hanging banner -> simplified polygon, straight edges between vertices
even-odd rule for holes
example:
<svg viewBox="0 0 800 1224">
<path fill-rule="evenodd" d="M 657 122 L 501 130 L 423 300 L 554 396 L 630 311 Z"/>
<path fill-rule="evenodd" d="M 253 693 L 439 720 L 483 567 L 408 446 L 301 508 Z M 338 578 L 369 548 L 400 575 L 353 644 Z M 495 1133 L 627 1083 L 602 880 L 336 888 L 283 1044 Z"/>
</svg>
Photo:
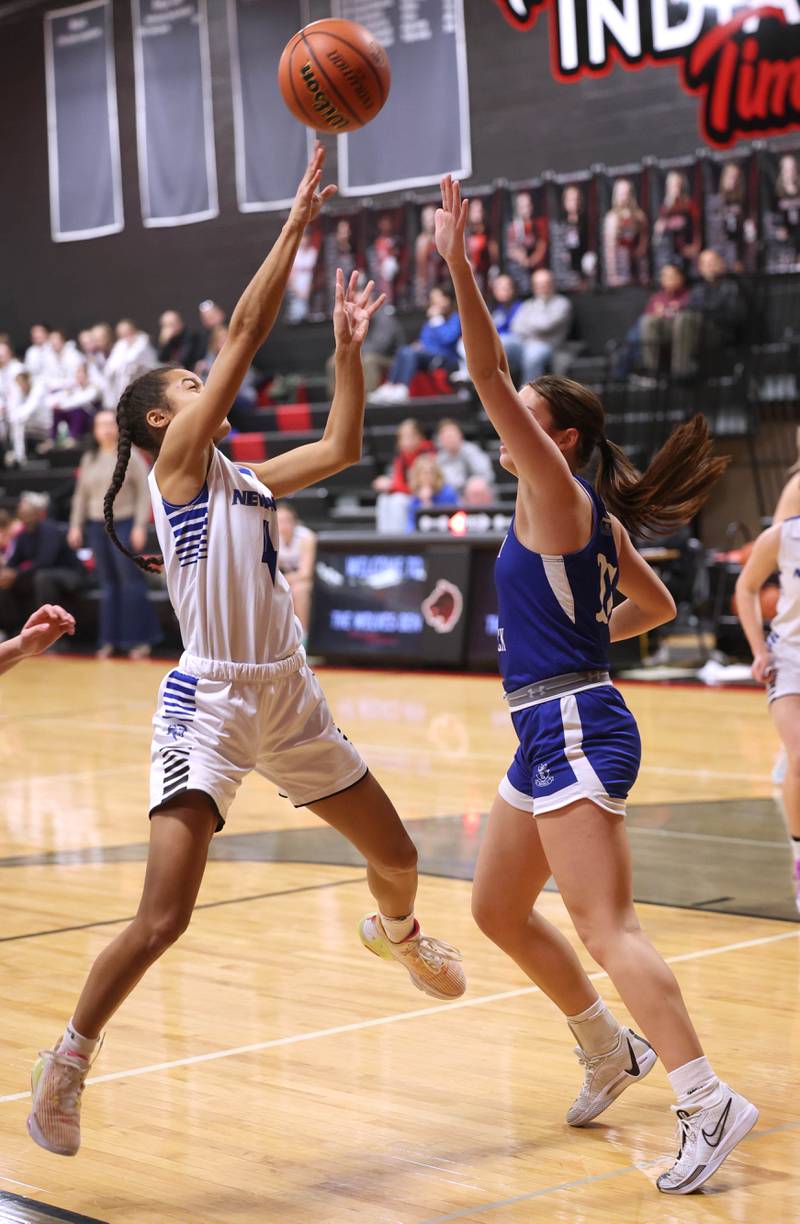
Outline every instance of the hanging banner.
<svg viewBox="0 0 800 1224">
<path fill-rule="evenodd" d="M 555 76 L 562 81 L 607 74 L 615 64 L 634 69 L 670 63 L 679 63 L 682 88 L 701 99 L 700 128 L 708 144 L 725 147 L 738 139 L 775 134 L 800 127 L 800 5 L 797 0 L 767 0 L 763 3 L 731 0 L 625 0 L 622 8 L 612 0 L 493 0 L 513 27 L 528 30 L 545 10 L 550 10 L 551 49 Z"/>
<path fill-rule="evenodd" d="M 391 64 L 392 82 L 390 95 L 381 113 L 361 131 L 338 137 L 340 190 L 344 196 L 401 189 L 436 183 L 448 171 L 463 179 L 472 174 L 466 46 L 462 0 L 337 0 L 335 15 L 364 24 L 385 48 Z"/>
<path fill-rule="evenodd" d="M 307 162 L 314 133 L 294 118 L 284 104 L 277 82 L 278 63 L 286 42 L 308 21 L 306 0 L 232 0 L 228 0 L 229 37 L 234 114 L 236 183 L 238 205 L 241 212 L 265 211 L 290 207 Z"/>
<path fill-rule="evenodd" d="M 92 0 L 88 3 L 45 13 L 44 22 L 51 230 L 53 241 L 58 242 L 93 238 L 121 231 L 124 226 L 113 41 L 111 0 Z"/>
<path fill-rule="evenodd" d="M 211 90 L 206 0 L 132 0 L 137 134 L 142 217 L 145 227 L 173 226 L 209 219 L 218 216 L 218 201 Z"/>
</svg>

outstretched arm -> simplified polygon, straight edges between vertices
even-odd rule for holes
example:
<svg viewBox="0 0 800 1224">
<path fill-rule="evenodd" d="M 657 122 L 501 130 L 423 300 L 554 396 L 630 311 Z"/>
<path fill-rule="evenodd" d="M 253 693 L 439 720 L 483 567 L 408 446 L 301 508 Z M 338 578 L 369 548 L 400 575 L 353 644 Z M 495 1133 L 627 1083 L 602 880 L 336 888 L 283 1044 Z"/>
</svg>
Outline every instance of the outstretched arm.
<svg viewBox="0 0 800 1224">
<path fill-rule="evenodd" d="M 73 635 L 75 630 L 75 618 L 58 605 L 44 605 L 31 615 L 18 635 L 0 644 L 0 676 L 24 659 L 43 652 L 65 634 Z"/>
<path fill-rule="evenodd" d="M 206 384 L 192 405 L 177 416 L 168 430 L 157 462 L 159 481 L 179 479 L 189 500 L 201 486 L 206 474 L 208 447 L 227 414 L 257 351 L 265 341 L 278 315 L 304 230 L 337 188 L 330 186 L 319 192 L 325 157 L 323 146 L 317 144 L 299 187 L 287 221 L 265 261 L 243 293 L 232 315 L 225 344 L 214 362 Z"/>
<path fill-rule="evenodd" d="M 365 390 L 361 351 L 372 318 L 385 301 L 385 294 L 373 301 L 373 282 L 369 282 L 361 294 L 357 293 L 358 272 L 353 272 L 346 292 L 342 270 L 337 268 L 334 317 L 335 349 L 335 391 L 323 437 L 317 442 L 306 444 L 255 467 L 254 472 L 276 497 L 282 497 L 316 483 L 357 462 L 361 456 L 365 402 Z"/>
<path fill-rule="evenodd" d="M 468 260 L 464 238 L 468 207 L 467 202 L 461 200 L 460 185 L 449 176 L 442 179 L 442 207 L 436 212 L 436 241 L 438 250 L 447 263 L 456 293 L 469 374 L 490 420 L 512 456 L 519 475 L 535 500 L 545 501 L 555 511 L 567 509 L 573 512 L 581 497 L 564 456 L 522 402 L 512 382 L 505 352 Z"/>
<path fill-rule="evenodd" d="M 752 675 L 758 682 L 765 683 L 768 679 L 772 664 L 764 633 L 763 620 L 760 598 L 760 591 L 765 582 L 778 567 L 778 556 L 780 543 L 781 525 L 777 524 L 769 528 L 758 537 L 749 558 L 736 582 L 736 602 L 737 614 L 749 643 L 753 656 Z"/>
</svg>

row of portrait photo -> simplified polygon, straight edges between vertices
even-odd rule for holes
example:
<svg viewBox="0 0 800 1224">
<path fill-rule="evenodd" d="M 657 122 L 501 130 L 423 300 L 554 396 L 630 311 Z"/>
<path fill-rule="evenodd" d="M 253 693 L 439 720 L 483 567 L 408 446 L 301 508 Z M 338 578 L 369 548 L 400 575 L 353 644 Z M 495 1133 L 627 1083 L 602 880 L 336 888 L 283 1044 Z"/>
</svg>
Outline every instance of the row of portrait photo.
<svg viewBox="0 0 800 1224">
<path fill-rule="evenodd" d="M 466 190 L 469 198 L 468 251 L 479 282 L 485 292 L 497 272 L 509 273 L 521 295 L 529 293 L 532 273 L 549 268 L 560 291 L 653 284 L 666 264 L 677 265 L 689 278 L 695 274 L 700 250 L 714 249 L 730 273 L 786 273 L 800 270 L 800 152 L 759 149 L 643 163 L 614 168 L 599 167 L 567 176 L 547 174 L 529 181 Z M 291 322 L 324 317 L 332 300 L 336 268 L 362 270 L 400 311 L 425 308 L 430 290 L 448 279 L 434 242 L 435 195 L 410 197 L 390 206 L 375 200 L 350 211 L 335 211 L 307 233 L 292 272 L 287 316 Z"/>
</svg>

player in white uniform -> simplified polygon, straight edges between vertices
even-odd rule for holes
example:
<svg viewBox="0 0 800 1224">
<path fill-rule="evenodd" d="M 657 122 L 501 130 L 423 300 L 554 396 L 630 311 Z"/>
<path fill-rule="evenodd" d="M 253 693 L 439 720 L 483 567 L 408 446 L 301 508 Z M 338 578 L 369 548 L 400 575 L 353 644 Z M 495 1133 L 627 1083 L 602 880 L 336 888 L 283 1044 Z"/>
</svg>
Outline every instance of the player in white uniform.
<svg viewBox="0 0 800 1224">
<path fill-rule="evenodd" d="M 736 593 L 738 615 L 753 653 L 752 673 L 755 679 L 767 685 L 770 712 L 786 753 L 786 765 L 782 783 L 783 802 L 793 856 L 793 885 L 797 907 L 800 911 L 800 517 L 790 517 L 773 525 L 760 535 L 737 582 Z M 776 570 L 780 577 L 780 592 L 776 615 L 772 621 L 769 636 L 765 638 L 760 599 L 761 587 Z"/>
<path fill-rule="evenodd" d="M 355 277 L 347 290 L 338 272 L 335 304 L 336 389 L 323 439 L 248 469 L 230 462 L 214 446 L 229 430 L 226 415 L 243 378 L 276 319 L 302 234 L 334 189 L 318 191 L 325 154 L 317 146 L 282 233 L 233 312 L 228 339 L 205 384 L 190 371 L 168 368 L 152 371 L 131 384 L 120 399 L 118 461 L 106 502 L 106 523 L 114 542 L 113 500 L 124 479 L 132 444 L 155 456 L 150 487 L 170 597 L 179 618 L 185 653 L 160 688 L 152 745 L 150 848 L 142 898 L 136 918 L 96 960 L 62 1040 L 35 1063 L 29 1130 L 35 1141 L 55 1154 L 74 1155 L 80 1144 L 80 1094 L 103 1028 L 151 964 L 180 936 L 190 921 L 213 833 L 221 828 L 242 778 L 255 768 L 298 806 L 306 806 L 347 837 L 366 858 L 369 885 L 378 907 L 361 922 L 360 936 L 367 949 L 404 965 L 416 986 L 437 998 L 453 999 L 466 989 L 458 951 L 421 933 L 413 911 L 417 885 L 416 850 L 395 810 L 358 753 L 334 723 L 315 676 L 307 667 L 288 586 L 277 566 L 278 537 L 275 499 L 319 481 L 357 460 L 361 450 L 365 396 L 360 348 L 382 299 L 372 300 L 372 283 L 357 297 Z M 156 563 L 138 557 L 144 569 Z"/>
</svg>

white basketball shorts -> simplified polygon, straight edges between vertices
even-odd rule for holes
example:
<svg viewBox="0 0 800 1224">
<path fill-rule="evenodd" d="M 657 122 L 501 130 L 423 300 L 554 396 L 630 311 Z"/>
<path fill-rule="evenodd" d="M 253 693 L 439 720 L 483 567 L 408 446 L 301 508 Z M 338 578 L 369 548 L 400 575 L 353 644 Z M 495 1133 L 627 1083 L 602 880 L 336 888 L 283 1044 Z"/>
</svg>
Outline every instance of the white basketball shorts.
<svg viewBox="0 0 800 1224">
<path fill-rule="evenodd" d="M 275 664 L 246 665 L 200 659 L 184 653 L 177 668 L 167 673 L 160 687 L 151 747 L 150 814 L 185 791 L 198 790 L 208 795 L 216 806 L 220 830 L 243 778 L 253 770 L 268 779 L 297 808 L 337 794 L 361 780 L 368 770 L 362 758 L 335 723 L 316 677 L 307 667 L 303 650 Z"/>
<path fill-rule="evenodd" d="M 768 677 L 767 690 L 769 704 L 780 698 L 795 695 L 800 695 L 800 658 L 794 653 L 789 655 L 773 650 L 772 659 L 772 669 Z"/>
</svg>

